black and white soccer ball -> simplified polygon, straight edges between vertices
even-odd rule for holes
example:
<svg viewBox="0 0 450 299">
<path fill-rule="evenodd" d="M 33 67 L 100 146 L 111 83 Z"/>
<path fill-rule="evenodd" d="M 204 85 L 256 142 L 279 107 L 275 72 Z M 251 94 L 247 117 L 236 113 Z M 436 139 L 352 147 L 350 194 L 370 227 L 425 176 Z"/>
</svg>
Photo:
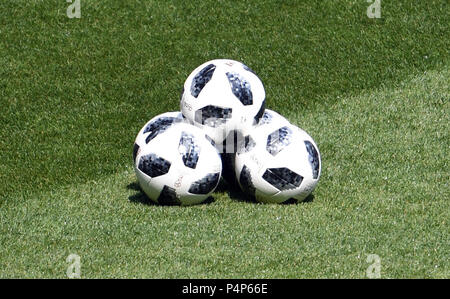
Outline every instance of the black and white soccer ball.
<svg viewBox="0 0 450 299">
<path fill-rule="evenodd" d="M 236 137 L 232 141 L 231 136 L 227 136 L 225 149 L 229 149 L 221 153 L 222 163 L 222 176 L 225 181 L 233 188 L 237 187 L 239 189 L 237 178 L 235 172 L 235 161 L 236 151 L 231 151 L 230 140 L 237 150 L 243 146 L 246 146 L 249 139 L 248 135 L 236 134 L 232 137 Z M 263 126 L 276 125 L 291 124 L 285 117 L 274 111 L 266 108 L 263 114 L 258 123 L 253 126 L 251 130 L 245 133 L 250 134 L 254 128 L 259 128 Z"/>
<path fill-rule="evenodd" d="M 242 63 L 237 61 L 225 59 L 216 59 L 205 63 L 196 68 L 188 77 L 184 84 L 184 87 L 180 103 L 181 111 L 185 118 L 191 123 L 201 128 L 213 139 L 217 146 L 221 145 L 230 133 L 241 132 L 245 132 L 258 122 L 265 110 L 265 90 L 263 84 L 259 78 L 252 70 Z"/>
<path fill-rule="evenodd" d="M 147 123 L 138 134 L 133 152 L 135 173 L 142 189 L 151 200 L 157 203 L 165 205 L 192 205 L 201 203 L 209 197 L 218 185 L 222 168 L 220 156 L 217 150 L 200 129 L 181 120 L 177 117 L 172 118 L 172 123 L 169 118 L 159 117 L 155 121 Z"/>
<path fill-rule="evenodd" d="M 321 171 L 321 160 L 318 148 L 313 139 L 303 130 L 285 121 L 278 119 L 266 123 L 262 123 L 244 138 L 244 142 L 239 147 L 235 159 L 235 167 L 236 177 L 242 190 L 260 202 L 267 203 L 282 203 L 289 200 L 303 201 L 315 188 L 319 180 Z"/>
</svg>

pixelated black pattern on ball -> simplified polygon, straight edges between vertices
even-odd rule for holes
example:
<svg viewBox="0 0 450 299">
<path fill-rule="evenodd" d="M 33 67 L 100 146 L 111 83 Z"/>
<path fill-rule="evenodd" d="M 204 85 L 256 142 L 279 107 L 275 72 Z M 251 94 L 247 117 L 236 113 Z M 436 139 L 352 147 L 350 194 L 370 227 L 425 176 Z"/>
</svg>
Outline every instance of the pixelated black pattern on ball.
<svg viewBox="0 0 450 299">
<path fill-rule="evenodd" d="M 133 153 L 133 161 L 135 164 L 137 153 L 140 147 L 135 143 L 134 142 Z"/>
<path fill-rule="evenodd" d="M 244 64 L 242 64 L 243 69 L 252 73 L 256 75 L 256 74 L 251 68 Z"/>
<path fill-rule="evenodd" d="M 209 64 L 209 65 L 202 69 L 194 78 L 191 85 L 191 93 L 196 99 L 200 93 L 205 86 L 211 79 L 216 68 L 217 67 L 213 64 Z"/>
<path fill-rule="evenodd" d="M 286 126 L 285 126 L 281 128 L 268 135 L 266 148 L 268 152 L 274 156 L 277 154 L 291 143 L 292 135 L 292 130 Z"/>
<path fill-rule="evenodd" d="M 215 142 L 209 135 L 205 134 L 205 137 L 211 144 L 212 145 L 215 147 L 216 143 Z"/>
<path fill-rule="evenodd" d="M 302 176 L 292 171 L 287 168 L 270 168 L 265 171 L 262 177 L 270 184 L 276 188 L 281 191 L 293 189 L 298 188 L 303 180 Z"/>
<path fill-rule="evenodd" d="M 317 179 L 318 178 L 320 165 L 318 152 L 314 146 L 310 141 L 304 141 L 305 145 L 309 155 L 308 159 L 311 165 L 313 174 L 313 179 Z"/>
<path fill-rule="evenodd" d="M 268 124 L 272 122 L 273 118 L 272 114 L 267 111 L 264 111 L 264 112 L 258 123 L 258 125 L 263 125 Z"/>
<path fill-rule="evenodd" d="M 243 105 L 252 105 L 253 103 L 253 97 L 251 89 L 250 83 L 238 74 L 236 73 L 227 72 L 226 74 L 230 83 L 232 90 L 233 94 L 240 100 Z"/>
<path fill-rule="evenodd" d="M 195 139 L 194 136 L 185 132 L 182 132 L 179 144 L 179 152 L 182 156 L 182 159 L 185 166 L 190 168 L 195 169 L 198 161 L 200 152 L 200 148 Z"/>
<path fill-rule="evenodd" d="M 160 117 L 146 126 L 143 132 L 143 134 L 145 134 L 149 133 L 145 140 L 147 144 L 159 134 L 165 131 L 166 130 L 175 123 L 179 122 L 182 120 L 181 119 L 173 117 Z"/>
<path fill-rule="evenodd" d="M 249 168 L 245 165 L 244 165 L 241 171 L 239 179 L 239 182 L 244 192 L 249 193 L 247 194 L 254 195 L 255 193 L 255 188 L 252 182 L 252 179 L 251 174 Z"/>
<path fill-rule="evenodd" d="M 239 154 L 250 151 L 254 148 L 256 144 L 254 140 L 252 139 L 250 135 L 246 135 L 248 136 L 245 136 L 241 146 L 240 147 L 238 151 Z"/>
<path fill-rule="evenodd" d="M 180 102 L 183 98 L 183 94 L 184 95 L 185 88 L 183 86 L 182 91 L 180 95 Z"/>
<path fill-rule="evenodd" d="M 159 157 L 155 154 L 152 153 L 147 155 L 141 156 L 140 161 L 139 159 L 138 169 L 152 178 L 160 176 L 165 174 L 169 171 L 171 164 L 170 162 L 160 157 Z"/>
<path fill-rule="evenodd" d="M 256 144 L 254 140 L 252 139 L 250 135 L 247 135 L 244 139 L 244 147 L 246 152 L 248 152 L 254 148 Z"/>
<path fill-rule="evenodd" d="M 220 177 L 220 173 L 210 173 L 203 178 L 193 183 L 192 184 L 189 189 L 188 192 L 192 194 L 207 194 L 211 192 L 217 185 L 218 181 Z"/>
<path fill-rule="evenodd" d="M 217 127 L 227 122 L 232 116 L 232 108 L 223 108 L 215 106 L 210 105 L 204 107 L 200 109 L 195 112 L 195 122 L 212 127 Z"/>
<path fill-rule="evenodd" d="M 255 116 L 254 119 L 254 124 L 259 124 L 261 117 L 264 115 L 265 111 L 265 99 L 264 99 L 259 110 Z"/>
<path fill-rule="evenodd" d="M 163 205 L 181 205 L 181 202 L 177 196 L 175 189 L 172 188 L 165 185 L 162 190 L 157 200 L 158 202 L 159 203 Z"/>
</svg>

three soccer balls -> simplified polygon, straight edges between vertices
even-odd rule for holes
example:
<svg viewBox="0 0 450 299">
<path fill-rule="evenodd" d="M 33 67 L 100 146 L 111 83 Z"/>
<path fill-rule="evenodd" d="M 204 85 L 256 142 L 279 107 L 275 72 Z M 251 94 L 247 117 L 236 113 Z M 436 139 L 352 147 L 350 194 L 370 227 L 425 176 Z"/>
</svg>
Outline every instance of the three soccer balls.
<svg viewBox="0 0 450 299">
<path fill-rule="evenodd" d="M 319 180 L 321 171 L 321 158 L 317 145 L 308 133 L 292 124 L 285 118 L 273 110 L 265 109 L 265 91 L 262 82 L 252 70 L 240 62 L 226 59 L 217 59 L 202 64 L 190 74 L 185 82 L 180 101 L 181 112 L 167 112 L 153 118 L 145 124 L 136 137 L 133 150 L 134 168 L 141 188 L 153 202 L 168 205 L 191 205 L 204 202 L 213 192 L 217 186 L 221 177 L 226 179 L 230 185 L 236 184 L 247 194 L 264 203 L 282 203 L 291 199 L 302 201 L 314 190 Z"/>
</svg>

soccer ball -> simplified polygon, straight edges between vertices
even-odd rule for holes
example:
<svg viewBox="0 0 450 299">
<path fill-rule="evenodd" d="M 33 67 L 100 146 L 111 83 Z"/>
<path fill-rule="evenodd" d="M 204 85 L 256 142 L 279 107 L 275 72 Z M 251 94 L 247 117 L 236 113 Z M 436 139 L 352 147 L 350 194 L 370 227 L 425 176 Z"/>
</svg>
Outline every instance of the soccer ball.
<svg viewBox="0 0 450 299">
<path fill-rule="evenodd" d="M 201 128 L 213 139 L 217 146 L 221 145 L 230 133 L 245 131 L 249 129 L 258 122 L 264 112 L 265 106 L 265 92 L 263 84 L 256 74 L 244 64 L 233 60 L 223 59 L 216 59 L 205 63 L 196 68 L 188 77 L 184 84 L 184 87 L 180 102 L 181 111 L 185 118 L 191 123 Z"/>
<path fill-rule="evenodd" d="M 257 127 L 247 136 L 239 147 L 235 159 L 235 170 L 239 185 L 243 191 L 262 203 L 281 203 L 291 199 L 302 201 L 314 190 L 319 180 L 321 169 L 320 153 L 317 146 L 311 137 L 304 130 L 280 120 L 270 121 Z"/>
<path fill-rule="evenodd" d="M 152 201 L 165 205 L 188 205 L 199 204 L 208 198 L 217 186 L 221 175 L 222 166 L 219 154 L 216 149 L 199 128 L 179 120 L 179 118 L 174 117 L 172 122 L 165 117 L 160 117 L 145 126 L 137 136 L 133 153 L 134 157 L 134 168 L 139 183 L 142 189 Z"/>
<path fill-rule="evenodd" d="M 235 172 L 235 151 L 228 151 L 221 153 L 222 163 L 222 175 L 223 179 L 227 182 L 230 187 L 239 189 L 237 178 Z M 288 120 L 284 117 L 278 113 L 274 111 L 269 109 L 265 109 L 264 113 L 257 124 L 253 126 L 251 130 L 243 133 L 250 133 L 254 128 L 258 128 L 264 126 L 273 125 L 285 125 L 290 124 Z M 247 134 L 245 137 L 241 134 L 235 134 L 233 141 L 230 137 L 225 140 L 227 141 L 225 145 L 228 150 L 233 148 L 228 144 L 232 143 L 235 147 L 235 149 L 240 148 L 243 146 L 249 146 L 245 142 L 249 142 L 250 138 Z"/>
</svg>

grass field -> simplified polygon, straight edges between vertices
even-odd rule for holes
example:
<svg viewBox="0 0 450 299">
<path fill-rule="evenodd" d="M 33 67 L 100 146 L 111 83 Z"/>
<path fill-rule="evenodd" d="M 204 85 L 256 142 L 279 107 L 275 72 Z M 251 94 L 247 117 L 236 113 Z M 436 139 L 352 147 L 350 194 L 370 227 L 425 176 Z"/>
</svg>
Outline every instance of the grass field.
<svg viewBox="0 0 450 299">
<path fill-rule="evenodd" d="M 448 1 L 424 1 L 414 0 L 382 1 L 381 19 L 369 19 L 365 13 L 369 4 L 365 0 L 283 1 L 105 1 L 81 0 L 81 19 L 67 18 L 67 1 L 2 0 L 0 8 L 0 278 L 30 278 L 65 277 L 70 253 L 81 256 L 81 277 L 210 278 L 364 278 L 371 262 L 366 259 L 371 253 L 380 256 L 381 278 L 450 278 L 450 205 L 449 201 L 450 95 L 450 12 Z M 268 108 L 276 110 L 310 133 L 318 145 L 322 156 L 322 175 L 312 202 L 287 205 L 263 205 L 241 200 L 241 195 L 220 185 L 212 203 L 190 207 L 166 207 L 150 204 L 139 189 L 132 167 L 132 146 L 136 133 L 148 119 L 162 112 L 179 109 L 179 96 L 185 79 L 196 66 L 213 58 L 229 58 L 242 61 L 254 69 L 265 84 Z"/>
</svg>

